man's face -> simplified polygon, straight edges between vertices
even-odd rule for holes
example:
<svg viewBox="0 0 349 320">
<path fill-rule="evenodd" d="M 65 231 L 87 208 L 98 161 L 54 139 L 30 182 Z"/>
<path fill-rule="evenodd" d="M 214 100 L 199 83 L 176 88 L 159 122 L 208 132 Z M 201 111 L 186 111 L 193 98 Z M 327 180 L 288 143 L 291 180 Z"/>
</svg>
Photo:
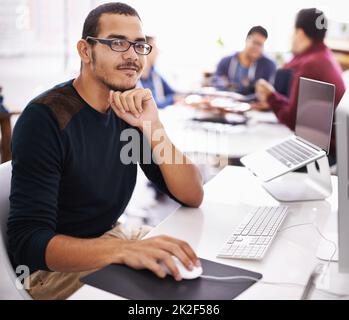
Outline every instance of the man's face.
<svg viewBox="0 0 349 320">
<path fill-rule="evenodd" d="M 292 46 L 291 50 L 294 55 L 297 55 L 303 52 L 303 45 L 304 33 L 301 29 L 297 28 L 294 31 L 292 39 Z"/>
<path fill-rule="evenodd" d="M 258 60 L 261 56 L 263 52 L 264 46 L 266 39 L 264 36 L 258 33 L 253 33 L 247 37 L 246 42 L 245 51 L 250 59 L 254 61 Z"/>
<path fill-rule="evenodd" d="M 125 91 L 135 88 L 143 70 L 146 62 L 146 56 L 137 54 L 132 46 L 125 52 L 114 52 L 109 46 L 96 42 L 92 49 L 92 58 L 91 71 L 96 78 L 111 90 L 118 91 Z M 119 38 L 126 39 L 132 41 L 145 41 L 145 35 L 142 33 L 141 22 L 138 17 L 115 14 L 104 14 L 100 17 L 99 24 L 99 33 L 96 38 L 110 39 Z"/>
</svg>

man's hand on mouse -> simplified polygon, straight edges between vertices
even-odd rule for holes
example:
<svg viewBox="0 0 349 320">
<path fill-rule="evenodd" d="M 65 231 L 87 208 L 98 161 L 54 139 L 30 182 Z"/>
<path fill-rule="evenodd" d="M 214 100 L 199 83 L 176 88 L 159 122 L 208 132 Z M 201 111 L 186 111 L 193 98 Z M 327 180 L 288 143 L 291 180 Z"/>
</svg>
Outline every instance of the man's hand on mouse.
<svg viewBox="0 0 349 320">
<path fill-rule="evenodd" d="M 120 92 L 110 91 L 109 98 L 109 102 L 112 108 L 118 117 L 122 119 L 130 125 L 137 128 L 142 129 L 143 124 L 145 121 L 149 122 L 153 125 L 160 123 L 157 106 L 152 95 L 151 91 L 147 89 L 136 88 L 136 89 L 129 90 L 124 92 Z"/>
<path fill-rule="evenodd" d="M 165 270 L 161 267 L 161 263 L 165 264 L 170 271 L 174 278 L 178 281 L 182 279 L 174 261 L 171 256 L 176 256 L 189 271 L 193 270 L 194 266 L 200 266 L 200 262 L 194 251 L 187 242 L 168 236 L 157 236 L 145 240 L 127 241 L 121 246 L 121 252 L 117 253 L 122 263 L 134 269 L 148 269 L 156 274 L 159 278 L 164 278 L 166 274 Z"/>
</svg>

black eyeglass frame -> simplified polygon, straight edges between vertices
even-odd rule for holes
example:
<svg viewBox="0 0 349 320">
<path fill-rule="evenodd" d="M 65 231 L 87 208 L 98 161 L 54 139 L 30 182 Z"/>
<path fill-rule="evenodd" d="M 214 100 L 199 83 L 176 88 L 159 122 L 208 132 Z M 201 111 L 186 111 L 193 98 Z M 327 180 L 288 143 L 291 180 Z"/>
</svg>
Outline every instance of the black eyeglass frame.
<svg viewBox="0 0 349 320">
<path fill-rule="evenodd" d="M 108 46 L 112 50 L 116 52 L 125 52 L 129 50 L 131 46 L 132 46 L 136 53 L 142 55 L 148 55 L 151 53 L 153 46 L 145 42 L 139 41 L 132 41 L 125 39 L 120 39 L 118 38 L 108 39 L 99 38 L 88 36 L 86 37 L 86 41 L 91 41 L 89 40 L 100 42 L 100 43 Z M 123 50 L 117 50 L 113 49 L 112 44 L 114 40 L 120 40 L 128 42 L 129 45 L 127 49 Z M 150 49 L 148 53 L 141 53 L 136 50 L 136 45 L 138 45 L 140 44 L 149 46 Z"/>
</svg>

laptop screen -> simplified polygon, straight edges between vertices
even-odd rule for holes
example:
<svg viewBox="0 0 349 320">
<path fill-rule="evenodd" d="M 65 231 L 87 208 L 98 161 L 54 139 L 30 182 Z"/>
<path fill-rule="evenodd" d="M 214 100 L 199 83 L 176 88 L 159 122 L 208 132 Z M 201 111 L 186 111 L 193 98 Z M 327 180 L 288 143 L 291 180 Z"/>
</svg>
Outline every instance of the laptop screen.
<svg viewBox="0 0 349 320">
<path fill-rule="evenodd" d="M 298 99 L 297 116 L 295 132 L 297 136 L 301 137 L 303 139 L 308 141 L 324 150 L 328 153 L 330 145 L 331 133 L 334 109 L 335 87 L 334 85 L 305 78 L 300 78 Z"/>
</svg>

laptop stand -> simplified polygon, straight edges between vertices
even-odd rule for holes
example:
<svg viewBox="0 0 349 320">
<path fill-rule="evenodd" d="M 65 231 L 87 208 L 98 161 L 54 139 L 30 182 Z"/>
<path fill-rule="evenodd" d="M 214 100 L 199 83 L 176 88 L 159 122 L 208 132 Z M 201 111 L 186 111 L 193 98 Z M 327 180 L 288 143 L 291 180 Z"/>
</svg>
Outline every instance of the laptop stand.
<svg viewBox="0 0 349 320">
<path fill-rule="evenodd" d="M 327 156 L 325 156 L 307 165 L 307 173 L 289 172 L 282 176 L 265 183 L 263 183 L 263 187 L 278 201 L 287 202 L 305 201 L 322 200 L 328 198 L 332 193 L 332 187 L 330 169 Z"/>
</svg>

